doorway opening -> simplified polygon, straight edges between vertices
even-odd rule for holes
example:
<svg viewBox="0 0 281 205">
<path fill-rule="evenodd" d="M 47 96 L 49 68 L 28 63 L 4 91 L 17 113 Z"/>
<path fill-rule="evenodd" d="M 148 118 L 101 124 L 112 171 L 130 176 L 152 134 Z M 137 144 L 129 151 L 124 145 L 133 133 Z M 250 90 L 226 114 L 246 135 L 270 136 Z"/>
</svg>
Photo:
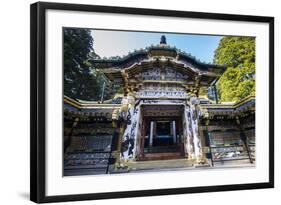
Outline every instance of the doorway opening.
<svg viewBox="0 0 281 205">
<path fill-rule="evenodd" d="M 143 113 L 143 122 L 141 138 L 142 138 L 141 153 L 140 160 L 159 160 L 172 159 L 183 158 L 184 154 L 183 149 L 183 135 L 182 122 L 183 106 L 175 105 L 164 105 L 160 106 L 146 106 L 142 109 Z"/>
</svg>

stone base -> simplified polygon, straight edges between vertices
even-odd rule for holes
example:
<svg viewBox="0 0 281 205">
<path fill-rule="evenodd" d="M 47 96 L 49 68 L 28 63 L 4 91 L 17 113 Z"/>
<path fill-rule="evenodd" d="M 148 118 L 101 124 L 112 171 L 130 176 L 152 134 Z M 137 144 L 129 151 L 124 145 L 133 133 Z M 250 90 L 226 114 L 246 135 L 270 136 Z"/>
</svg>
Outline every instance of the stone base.
<svg viewBox="0 0 281 205">
<path fill-rule="evenodd" d="M 249 159 L 245 159 L 241 160 L 235 160 L 223 161 L 219 161 L 213 162 L 214 167 L 222 167 L 226 166 L 224 167 L 231 166 L 238 166 L 249 165 L 253 165 L 255 164 L 251 164 Z"/>
</svg>

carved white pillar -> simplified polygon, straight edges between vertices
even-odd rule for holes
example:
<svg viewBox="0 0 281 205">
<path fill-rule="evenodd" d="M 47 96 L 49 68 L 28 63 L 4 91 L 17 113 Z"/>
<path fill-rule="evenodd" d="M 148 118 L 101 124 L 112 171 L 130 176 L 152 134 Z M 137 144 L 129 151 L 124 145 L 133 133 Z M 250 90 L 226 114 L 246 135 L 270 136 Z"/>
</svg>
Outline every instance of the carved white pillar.
<svg viewBox="0 0 281 205">
<path fill-rule="evenodd" d="M 184 122 L 183 133 L 184 137 L 185 153 L 188 157 L 189 159 L 193 159 L 194 157 L 194 148 L 193 137 L 192 124 L 190 116 L 190 107 L 187 105 L 184 110 L 183 117 Z"/>
<path fill-rule="evenodd" d="M 199 135 L 198 120 L 199 116 L 198 115 L 198 109 L 197 105 L 199 104 L 198 98 L 194 97 L 191 99 L 191 103 L 192 103 L 190 111 L 191 115 L 192 127 L 194 144 L 195 158 L 198 160 L 196 161 L 201 161 L 203 156 L 202 150 L 201 139 Z"/>
<path fill-rule="evenodd" d="M 138 134 L 139 129 L 140 109 L 140 105 L 139 103 L 136 107 L 135 104 L 135 99 L 134 95 L 130 94 L 128 94 L 128 95 L 123 101 L 124 106 L 123 104 L 124 110 L 121 112 L 125 112 L 124 117 L 126 123 L 122 141 L 122 146 L 120 155 L 120 159 L 124 162 L 126 162 L 135 158 L 136 152 L 136 145 Z"/>
</svg>

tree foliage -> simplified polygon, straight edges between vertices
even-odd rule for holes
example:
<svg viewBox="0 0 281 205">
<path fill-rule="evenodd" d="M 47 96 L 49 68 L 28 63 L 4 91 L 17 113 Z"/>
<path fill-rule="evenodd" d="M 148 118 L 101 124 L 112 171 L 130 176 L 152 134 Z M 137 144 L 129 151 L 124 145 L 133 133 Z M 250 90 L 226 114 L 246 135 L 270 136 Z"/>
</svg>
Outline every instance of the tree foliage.
<svg viewBox="0 0 281 205">
<path fill-rule="evenodd" d="M 104 82 L 105 84 L 104 100 L 105 99 L 112 97 L 112 90 L 113 86 L 105 77 L 101 72 L 99 72 L 87 61 L 90 55 L 93 56 L 97 56 L 94 51 L 93 46 L 94 41 L 91 35 L 91 30 L 87 29 L 67 28 L 63 30 L 64 38 L 64 94 L 70 97 L 85 100 L 92 100 L 97 101 L 101 99 L 103 87 Z"/>
<path fill-rule="evenodd" d="M 200 87 L 199 91 L 199 95 L 202 96 L 208 95 L 207 94 L 207 88 L 205 87 Z"/>
<path fill-rule="evenodd" d="M 219 64 L 226 65 L 227 69 L 221 77 L 218 83 L 218 93 L 221 101 L 238 101 L 250 95 L 255 95 L 255 38 L 251 37 L 223 37 L 220 41 L 219 45 L 215 52 L 214 63 Z"/>
</svg>

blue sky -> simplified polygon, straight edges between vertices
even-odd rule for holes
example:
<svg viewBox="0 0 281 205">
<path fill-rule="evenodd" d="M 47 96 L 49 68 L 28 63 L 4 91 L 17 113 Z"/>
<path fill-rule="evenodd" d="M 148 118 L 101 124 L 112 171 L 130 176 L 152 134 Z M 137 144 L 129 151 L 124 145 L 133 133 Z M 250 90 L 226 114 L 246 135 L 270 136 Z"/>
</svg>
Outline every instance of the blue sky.
<svg viewBox="0 0 281 205">
<path fill-rule="evenodd" d="M 216 49 L 221 38 L 221 36 L 196 35 L 186 34 L 176 34 L 158 33 L 140 32 L 120 31 L 98 30 L 92 30 L 92 35 L 94 39 L 94 49 L 97 54 L 101 57 L 121 56 L 126 55 L 130 52 L 132 52 L 136 49 L 144 48 L 151 45 L 151 44 L 155 45 L 159 44 L 161 35 L 165 35 L 166 37 L 167 44 L 171 46 L 176 46 L 177 48 L 187 52 L 204 62 L 212 63 L 215 49 Z"/>
</svg>

